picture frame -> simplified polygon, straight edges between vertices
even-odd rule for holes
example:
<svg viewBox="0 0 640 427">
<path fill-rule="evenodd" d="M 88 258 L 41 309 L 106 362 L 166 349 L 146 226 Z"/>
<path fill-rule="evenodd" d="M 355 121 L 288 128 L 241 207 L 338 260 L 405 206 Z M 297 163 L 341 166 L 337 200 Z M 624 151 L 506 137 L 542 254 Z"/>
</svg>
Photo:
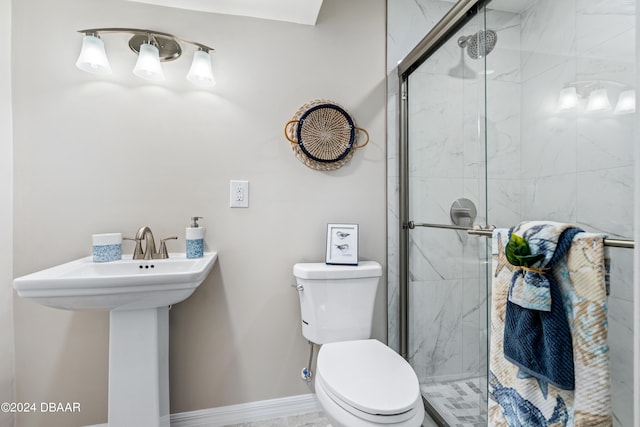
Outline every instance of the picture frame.
<svg viewBox="0 0 640 427">
<path fill-rule="evenodd" d="M 327 231 L 326 256 L 326 264 L 333 265 L 358 265 L 358 224 L 327 224 Z"/>
</svg>

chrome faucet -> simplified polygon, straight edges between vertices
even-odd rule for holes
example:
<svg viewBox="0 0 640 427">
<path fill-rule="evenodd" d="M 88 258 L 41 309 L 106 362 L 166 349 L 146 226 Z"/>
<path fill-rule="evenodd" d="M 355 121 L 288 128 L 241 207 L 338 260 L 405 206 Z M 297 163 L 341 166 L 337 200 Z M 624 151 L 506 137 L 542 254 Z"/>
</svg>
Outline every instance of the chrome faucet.
<svg viewBox="0 0 640 427">
<path fill-rule="evenodd" d="M 133 259 L 146 259 L 148 260 L 153 259 L 153 255 L 156 253 L 155 242 L 153 234 L 151 230 L 148 226 L 142 226 L 137 232 L 135 238 L 136 244 L 133 256 Z M 146 245 L 145 251 L 142 251 L 142 246 L 141 242 L 144 238 Z"/>
<path fill-rule="evenodd" d="M 143 259 L 147 260 L 156 259 L 165 259 L 169 258 L 167 249 L 166 248 L 166 240 L 177 239 L 176 236 L 169 237 L 161 240 L 160 250 L 156 251 L 155 241 L 151 229 L 147 226 L 142 226 L 137 232 L 134 239 L 129 239 L 135 241 L 135 247 L 132 259 Z M 145 240 L 145 249 L 142 248 L 142 240 Z"/>
</svg>

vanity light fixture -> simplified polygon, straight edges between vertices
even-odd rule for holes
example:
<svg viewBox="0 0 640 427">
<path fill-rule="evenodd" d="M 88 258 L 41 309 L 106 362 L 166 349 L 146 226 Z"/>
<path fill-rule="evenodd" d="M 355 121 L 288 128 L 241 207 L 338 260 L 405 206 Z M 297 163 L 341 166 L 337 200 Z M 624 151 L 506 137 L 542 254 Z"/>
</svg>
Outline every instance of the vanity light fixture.
<svg viewBox="0 0 640 427">
<path fill-rule="evenodd" d="M 138 58 L 133 73 L 137 76 L 141 78 L 153 81 L 161 81 L 165 80 L 161 67 L 158 48 L 152 44 L 148 43 L 143 43 L 140 47 Z"/>
<path fill-rule="evenodd" d="M 75 65 L 80 69 L 87 72 L 98 74 L 111 74 L 112 71 L 105 52 L 104 43 L 95 33 L 85 33 L 83 40 L 81 53 Z"/>
<path fill-rule="evenodd" d="M 215 81 L 212 70 L 212 67 L 209 55 L 205 50 L 199 48 L 194 54 L 193 61 L 189 71 L 186 77 L 188 81 L 199 86 L 212 87 L 215 85 Z"/>
<path fill-rule="evenodd" d="M 97 28 L 77 31 L 84 34 L 81 52 L 75 66 L 84 71 L 97 74 L 110 74 L 111 70 L 100 35 L 110 33 L 128 33 L 133 34 L 128 44 L 131 50 L 139 55 L 133 73 L 137 76 L 147 80 L 156 81 L 164 81 L 164 76 L 160 62 L 174 61 L 182 55 L 181 43 L 191 44 L 197 48 L 194 54 L 193 62 L 186 79 L 197 85 L 205 87 L 211 87 L 215 85 L 210 54 L 215 49 L 203 44 L 183 39 L 170 34 L 146 29 L 122 28 Z"/>
</svg>

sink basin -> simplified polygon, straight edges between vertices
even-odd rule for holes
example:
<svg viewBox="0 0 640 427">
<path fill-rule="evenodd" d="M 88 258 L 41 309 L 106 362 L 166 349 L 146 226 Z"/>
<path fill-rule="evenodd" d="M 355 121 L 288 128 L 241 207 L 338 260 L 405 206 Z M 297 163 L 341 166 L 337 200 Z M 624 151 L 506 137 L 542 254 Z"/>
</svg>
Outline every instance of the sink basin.
<svg viewBox="0 0 640 427">
<path fill-rule="evenodd" d="M 71 310 L 131 310 L 161 307 L 177 303 L 189 297 L 206 277 L 215 263 L 218 255 L 214 252 L 204 253 L 204 258 L 188 259 L 183 252 L 169 254 L 169 259 L 153 260 L 133 260 L 130 256 L 121 260 L 103 263 L 94 263 L 91 256 L 79 259 L 14 279 L 14 286 L 19 296 L 49 307 Z"/>
</svg>

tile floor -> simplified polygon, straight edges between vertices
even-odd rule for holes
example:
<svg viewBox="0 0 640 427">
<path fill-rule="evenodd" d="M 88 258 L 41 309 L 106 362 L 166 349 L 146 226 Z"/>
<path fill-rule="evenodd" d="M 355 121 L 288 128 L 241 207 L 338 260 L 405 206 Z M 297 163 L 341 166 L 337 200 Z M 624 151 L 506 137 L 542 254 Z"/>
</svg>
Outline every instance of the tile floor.
<svg viewBox="0 0 640 427">
<path fill-rule="evenodd" d="M 324 416 L 322 412 L 315 412 L 317 413 L 312 413 L 281 418 L 277 418 L 269 420 L 244 423 L 229 425 L 224 427 L 326 427 L 330 424 L 328 419 Z"/>
<path fill-rule="evenodd" d="M 441 415 L 448 424 L 453 427 L 482 427 L 486 426 L 487 418 L 486 409 L 486 403 L 483 399 L 482 390 L 480 386 L 480 378 L 471 378 L 463 380 L 448 382 L 424 384 L 421 385 L 422 393 L 430 405 L 434 408 L 437 413 Z"/>
<path fill-rule="evenodd" d="M 330 425 L 329 420 L 320 412 L 307 414 L 273 419 L 264 421 L 236 424 L 225 426 L 226 427 L 329 427 Z M 426 414 L 424 423 L 421 425 L 424 427 L 437 427 L 437 424 Z"/>
</svg>

